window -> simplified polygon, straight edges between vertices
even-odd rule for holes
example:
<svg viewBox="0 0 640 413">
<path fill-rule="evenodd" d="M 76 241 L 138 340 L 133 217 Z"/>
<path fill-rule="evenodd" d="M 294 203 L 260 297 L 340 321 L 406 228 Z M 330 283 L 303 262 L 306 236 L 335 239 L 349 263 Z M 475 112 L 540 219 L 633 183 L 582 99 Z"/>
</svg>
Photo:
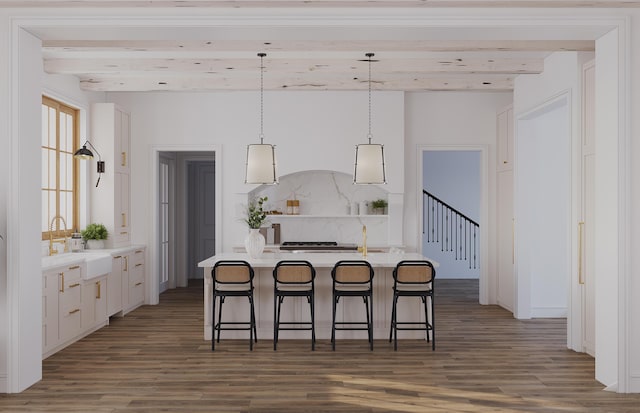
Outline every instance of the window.
<svg viewBox="0 0 640 413">
<path fill-rule="evenodd" d="M 48 239 L 50 223 L 54 217 L 59 216 L 63 218 L 66 224 L 66 234 L 70 235 L 78 226 L 79 222 L 78 199 L 78 161 L 73 158 L 73 154 L 78 145 L 78 111 L 52 99 L 43 96 L 42 103 L 42 240 Z M 53 227 L 54 231 L 64 230 L 65 226 L 60 220 L 56 220 Z"/>
</svg>

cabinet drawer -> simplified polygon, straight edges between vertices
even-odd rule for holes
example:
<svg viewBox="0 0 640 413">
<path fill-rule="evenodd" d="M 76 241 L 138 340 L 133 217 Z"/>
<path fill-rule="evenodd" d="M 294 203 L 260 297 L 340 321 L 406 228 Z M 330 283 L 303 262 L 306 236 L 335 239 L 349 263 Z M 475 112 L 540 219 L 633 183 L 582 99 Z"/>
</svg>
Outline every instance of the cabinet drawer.
<svg viewBox="0 0 640 413">
<path fill-rule="evenodd" d="M 136 306 L 144 302 L 144 282 L 132 282 L 130 290 L 130 298 L 129 296 L 131 306 Z"/>
<path fill-rule="evenodd" d="M 142 263 L 138 263 L 133 265 L 130 272 L 130 280 L 132 286 L 136 283 L 140 282 L 144 282 L 144 264 Z"/>
<path fill-rule="evenodd" d="M 135 250 L 132 254 L 132 262 L 134 266 L 138 264 L 143 264 L 145 260 L 145 253 L 144 255 L 145 250 L 143 249 L 138 249 L 140 250 Z"/>
</svg>

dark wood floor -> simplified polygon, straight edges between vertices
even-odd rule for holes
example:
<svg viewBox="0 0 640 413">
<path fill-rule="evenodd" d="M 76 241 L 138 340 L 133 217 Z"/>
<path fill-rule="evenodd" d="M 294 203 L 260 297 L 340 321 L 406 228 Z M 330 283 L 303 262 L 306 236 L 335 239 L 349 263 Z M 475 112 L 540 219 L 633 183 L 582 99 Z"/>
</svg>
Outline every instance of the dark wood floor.
<svg viewBox="0 0 640 413">
<path fill-rule="evenodd" d="M 603 391 L 603 386 L 594 380 L 594 362 L 592 357 L 566 350 L 566 322 L 558 319 L 518 321 L 500 307 L 477 305 L 477 282 L 441 280 L 438 286 L 436 303 L 438 347 L 434 353 L 423 340 L 402 341 L 398 353 L 385 341 L 376 341 L 373 353 L 362 341 L 340 342 L 336 351 L 332 353 L 329 341 L 320 341 L 315 352 L 310 352 L 308 341 L 284 341 L 274 353 L 271 340 L 262 339 L 251 353 L 246 341 L 224 340 L 213 354 L 209 342 L 203 341 L 202 284 L 162 294 L 160 305 L 143 307 L 47 359 L 43 364 L 43 380 L 19 395 L 0 395 L 0 412 L 383 412 L 640 412 L 640 395 L 621 395 Z"/>
</svg>

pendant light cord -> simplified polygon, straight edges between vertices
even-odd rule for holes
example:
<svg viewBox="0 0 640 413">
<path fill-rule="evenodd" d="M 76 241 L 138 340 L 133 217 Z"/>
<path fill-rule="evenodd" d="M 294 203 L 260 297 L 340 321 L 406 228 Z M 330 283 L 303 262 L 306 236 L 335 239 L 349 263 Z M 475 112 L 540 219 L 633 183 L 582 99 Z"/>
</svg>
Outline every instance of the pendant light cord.
<svg viewBox="0 0 640 413">
<path fill-rule="evenodd" d="M 368 135 L 368 141 L 370 145 L 372 139 L 371 126 L 371 73 L 371 57 L 375 56 L 374 55 L 373 53 L 367 53 L 366 55 L 368 58 L 368 66 L 369 64 L 368 73 L 369 78 L 368 81 L 368 107 L 369 123 L 368 128 L 369 126 Z"/>
<path fill-rule="evenodd" d="M 261 68 L 260 89 L 260 143 L 263 144 L 264 137 L 263 130 L 263 77 L 264 69 L 263 58 L 267 55 L 264 53 L 258 53 L 259 58 L 260 56 L 261 62 L 260 60 L 261 65 L 260 70 Z"/>
</svg>

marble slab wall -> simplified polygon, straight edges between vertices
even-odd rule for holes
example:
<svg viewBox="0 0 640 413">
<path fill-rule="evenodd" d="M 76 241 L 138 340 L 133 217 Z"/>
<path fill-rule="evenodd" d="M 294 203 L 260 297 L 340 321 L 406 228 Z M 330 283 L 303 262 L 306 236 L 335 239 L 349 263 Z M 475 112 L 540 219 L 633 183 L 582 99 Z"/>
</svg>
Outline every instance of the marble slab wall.
<svg viewBox="0 0 640 413">
<path fill-rule="evenodd" d="M 388 215 L 378 215 L 369 207 L 360 209 L 366 203 L 379 199 L 388 199 L 388 192 L 378 185 L 354 185 L 351 175 L 333 171 L 304 171 L 280 177 L 279 185 L 260 186 L 249 193 L 249 199 L 267 196 L 268 200 L 264 205 L 265 210 L 282 212 L 282 215 L 270 215 L 268 222 L 281 224 L 281 241 L 335 241 L 343 243 L 362 243 L 362 226 L 367 225 L 367 236 L 369 245 L 385 246 L 389 244 L 388 227 L 389 219 Z M 287 215 L 287 200 L 299 200 L 299 215 Z"/>
</svg>

